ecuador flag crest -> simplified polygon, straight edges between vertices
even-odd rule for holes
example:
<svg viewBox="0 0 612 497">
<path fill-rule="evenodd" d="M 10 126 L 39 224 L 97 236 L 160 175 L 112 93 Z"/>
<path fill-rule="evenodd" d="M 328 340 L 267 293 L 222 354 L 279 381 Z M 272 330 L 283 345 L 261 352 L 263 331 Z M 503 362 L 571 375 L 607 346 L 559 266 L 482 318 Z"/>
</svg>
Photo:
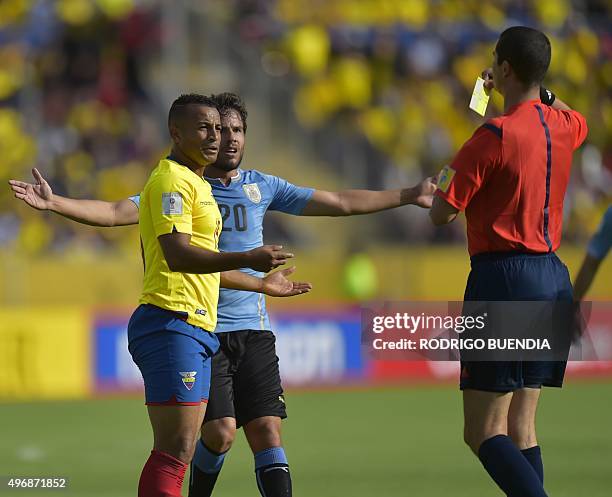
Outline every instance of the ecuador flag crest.
<svg viewBox="0 0 612 497">
<path fill-rule="evenodd" d="M 192 390 L 193 387 L 195 383 L 196 379 L 195 377 L 197 373 L 196 371 L 193 371 L 189 372 L 179 372 L 182 378 L 182 381 L 187 390 Z"/>
</svg>

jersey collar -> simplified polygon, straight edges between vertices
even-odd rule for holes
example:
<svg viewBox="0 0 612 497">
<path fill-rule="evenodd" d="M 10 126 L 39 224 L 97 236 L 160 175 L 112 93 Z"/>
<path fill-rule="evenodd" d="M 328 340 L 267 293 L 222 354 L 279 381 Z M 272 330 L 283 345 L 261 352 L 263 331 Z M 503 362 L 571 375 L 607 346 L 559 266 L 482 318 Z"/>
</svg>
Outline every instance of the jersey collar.
<svg viewBox="0 0 612 497">
<path fill-rule="evenodd" d="M 504 114 L 504 115 L 508 115 L 512 113 L 518 109 L 519 107 L 528 105 L 541 104 L 541 101 L 538 99 L 531 99 L 533 100 L 529 100 L 521 102 L 520 102 L 509 108 Z"/>
<path fill-rule="evenodd" d="M 242 174 L 242 168 L 237 168 L 237 174 L 230 178 L 230 183 L 227 187 L 231 186 L 232 184 L 237 182 L 241 180 Z M 205 176 L 202 178 L 210 183 L 214 182 L 219 184 L 225 187 L 225 185 L 220 178 L 212 178 Z M 174 162 L 180 165 L 183 165 L 170 153 L 166 158 L 166 159 Z"/>
<path fill-rule="evenodd" d="M 165 159 L 175 163 L 176 164 L 186 169 L 195 176 L 201 180 L 204 178 L 198 175 L 192 170 L 189 167 L 182 163 L 178 160 L 171 154 L 169 154 Z"/>
<path fill-rule="evenodd" d="M 230 182 L 227 186 L 229 186 L 240 181 L 242 177 L 242 169 L 238 167 L 237 172 L 234 176 L 230 177 Z M 226 186 L 223 182 L 222 182 L 220 178 L 212 178 L 205 176 L 204 178 L 208 181 L 212 183 L 219 184 L 223 186 Z"/>
</svg>

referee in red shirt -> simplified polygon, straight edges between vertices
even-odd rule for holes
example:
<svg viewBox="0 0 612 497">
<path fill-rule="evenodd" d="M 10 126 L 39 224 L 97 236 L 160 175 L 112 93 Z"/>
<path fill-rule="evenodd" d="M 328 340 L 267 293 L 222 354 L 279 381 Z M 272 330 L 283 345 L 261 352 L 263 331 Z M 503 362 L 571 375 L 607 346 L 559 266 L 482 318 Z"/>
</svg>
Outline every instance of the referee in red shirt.
<svg viewBox="0 0 612 497">
<path fill-rule="evenodd" d="M 542 32 L 528 27 L 511 27 L 501 34 L 495 48 L 492 69 L 485 71 L 487 88 L 497 88 L 504 98 L 504 114 L 488 121 L 477 130 L 439 177 L 439 186 L 430 215 L 434 224 L 440 225 L 452 222 L 460 211 L 465 211 L 471 268 L 464 297 L 465 301 L 572 301 L 572 288 L 567 268 L 555 254 L 561 240 L 563 203 L 569 179 L 573 153 L 587 137 L 587 126 L 583 116 L 570 108 L 541 86 L 551 59 L 550 41 Z M 463 391 L 465 440 L 492 478 L 509 497 L 544 497 L 542 458 L 535 431 L 535 416 L 541 386 L 562 386 L 566 362 L 516 361 L 512 362 L 462 362 L 460 387 Z"/>
</svg>

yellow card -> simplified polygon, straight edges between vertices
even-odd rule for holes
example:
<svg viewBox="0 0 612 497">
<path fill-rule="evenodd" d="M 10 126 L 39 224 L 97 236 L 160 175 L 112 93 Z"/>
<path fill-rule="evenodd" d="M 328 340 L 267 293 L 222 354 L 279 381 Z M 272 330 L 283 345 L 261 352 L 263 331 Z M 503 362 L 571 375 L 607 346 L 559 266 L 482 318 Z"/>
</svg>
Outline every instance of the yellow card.
<svg viewBox="0 0 612 497">
<path fill-rule="evenodd" d="M 489 93 L 484 87 L 484 79 L 478 77 L 475 85 L 469 106 L 469 108 L 473 110 L 482 116 L 484 116 L 486 112 L 487 107 L 489 100 Z"/>
</svg>

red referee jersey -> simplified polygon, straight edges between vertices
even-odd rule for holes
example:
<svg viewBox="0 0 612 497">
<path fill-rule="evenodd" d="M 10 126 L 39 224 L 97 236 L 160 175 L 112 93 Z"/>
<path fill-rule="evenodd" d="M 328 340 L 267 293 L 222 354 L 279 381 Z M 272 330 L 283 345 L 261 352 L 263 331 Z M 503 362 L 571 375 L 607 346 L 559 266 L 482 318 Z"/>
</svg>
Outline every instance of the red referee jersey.
<svg viewBox="0 0 612 497">
<path fill-rule="evenodd" d="M 579 112 L 557 110 L 543 104 L 538 100 L 530 100 L 512 107 L 504 115 L 490 120 L 478 129 L 459 151 L 450 165 L 445 167 L 439 178 L 439 188 L 436 194 L 459 210 L 465 210 L 467 222 L 468 249 L 470 254 L 505 251 L 546 252 L 555 251 L 560 244 L 562 225 L 563 202 L 569 179 L 573 152 L 583 143 L 588 131 L 584 117 Z"/>
</svg>

